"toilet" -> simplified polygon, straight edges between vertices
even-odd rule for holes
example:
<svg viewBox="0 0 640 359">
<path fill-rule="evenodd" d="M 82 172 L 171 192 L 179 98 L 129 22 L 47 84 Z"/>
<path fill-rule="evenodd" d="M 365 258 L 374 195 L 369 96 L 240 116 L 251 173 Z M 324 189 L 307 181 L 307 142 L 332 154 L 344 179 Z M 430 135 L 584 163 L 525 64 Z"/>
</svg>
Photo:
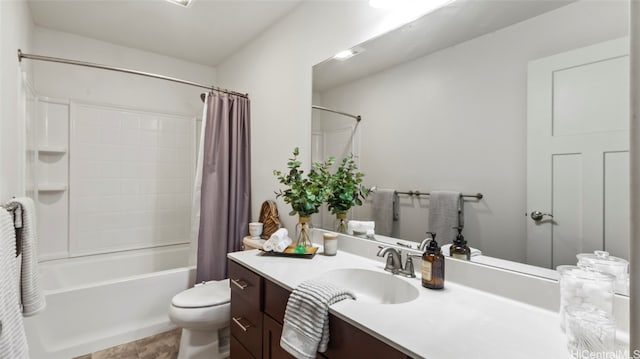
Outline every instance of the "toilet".
<svg viewBox="0 0 640 359">
<path fill-rule="evenodd" d="M 169 317 L 171 321 L 182 329 L 178 359 L 220 359 L 229 357 L 229 346 L 230 336 L 229 332 L 230 310 L 230 292 L 229 279 L 218 281 L 211 281 L 199 284 L 176 295 L 172 299 L 169 311 Z"/>
<path fill-rule="evenodd" d="M 230 288 L 229 279 L 205 282 L 175 295 L 172 300 L 169 311 L 169 318 L 176 325 L 182 328 L 182 333 L 179 350 L 178 359 L 220 359 L 229 357 L 230 335 L 229 331 L 230 319 Z M 245 236 L 243 242 L 245 250 L 260 249 L 265 240 L 255 240 Z"/>
</svg>

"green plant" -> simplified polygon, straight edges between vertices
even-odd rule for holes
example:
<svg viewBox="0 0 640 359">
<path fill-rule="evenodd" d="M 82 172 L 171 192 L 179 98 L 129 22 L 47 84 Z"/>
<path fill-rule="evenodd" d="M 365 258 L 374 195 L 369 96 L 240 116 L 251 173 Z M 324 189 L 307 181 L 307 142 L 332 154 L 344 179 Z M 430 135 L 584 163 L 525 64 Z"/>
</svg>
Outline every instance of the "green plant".
<svg viewBox="0 0 640 359">
<path fill-rule="evenodd" d="M 321 163 L 317 162 L 313 163 L 308 175 L 304 176 L 304 171 L 300 169 L 302 163 L 298 160 L 299 150 L 297 147 L 293 150 L 293 156 L 287 163 L 288 172 L 284 173 L 274 169 L 273 173 L 277 178 L 280 183 L 288 187 L 283 190 L 281 189 L 275 192 L 276 197 L 283 197 L 285 203 L 291 204 L 292 210 L 289 214 L 293 215 L 297 214 L 302 217 L 308 217 L 315 213 L 318 213 L 320 207 L 328 198 L 330 194 L 330 189 L 328 186 L 331 176 L 328 169 L 333 163 L 334 159 L 330 158 L 326 161 Z"/>
<path fill-rule="evenodd" d="M 362 200 L 366 199 L 370 191 L 362 183 L 363 173 L 357 171 L 357 167 L 355 163 L 352 155 L 343 159 L 336 171 L 329 180 L 330 195 L 327 201 L 328 207 L 332 214 L 346 213 L 351 208 L 357 205 L 362 205 Z"/>
</svg>

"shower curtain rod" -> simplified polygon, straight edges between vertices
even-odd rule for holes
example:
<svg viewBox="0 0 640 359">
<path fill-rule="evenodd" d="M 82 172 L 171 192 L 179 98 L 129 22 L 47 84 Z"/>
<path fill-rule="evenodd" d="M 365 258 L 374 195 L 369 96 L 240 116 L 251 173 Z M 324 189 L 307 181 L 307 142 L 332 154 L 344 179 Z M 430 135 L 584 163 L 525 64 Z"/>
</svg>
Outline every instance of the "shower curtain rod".
<svg viewBox="0 0 640 359">
<path fill-rule="evenodd" d="M 18 59 L 20 63 L 23 58 L 42 61 L 53 62 L 68 64 L 113 71 L 126 73 L 169 81 L 216 91 L 248 98 L 248 94 L 245 94 L 234 91 L 219 88 L 215 86 L 211 86 L 189 81 L 162 75 L 130 69 L 116 67 L 93 63 L 73 60 L 25 53 L 18 49 Z"/>
<path fill-rule="evenodd" d="M 310 106 L 314 109 L 317 109 L 330 112 L 340 114 L 349 117 L 353 118 L 358 122 L 360 122 L 362 119 L 360 115 L 354 115 L 347 113 L 335 110 L 320 106 L 314 105 Z"/>
</svg>

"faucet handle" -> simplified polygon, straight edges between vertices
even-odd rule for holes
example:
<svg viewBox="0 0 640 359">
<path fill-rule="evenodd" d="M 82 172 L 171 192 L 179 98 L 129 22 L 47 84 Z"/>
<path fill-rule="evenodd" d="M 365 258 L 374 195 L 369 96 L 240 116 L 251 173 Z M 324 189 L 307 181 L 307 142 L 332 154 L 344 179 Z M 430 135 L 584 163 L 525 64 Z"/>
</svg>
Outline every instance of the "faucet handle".
<svg viewBox="0 0 640 359">
<path fill-rule="evenodd" d="M 404 269 L 400 270 L 399 274 L 403 276 L 412 278 L 416 277 L 414 270 L 413 258 L 419 258 L 423 257 L 421 255 L 407 254 L 407 256 L 405 264 Z"/>
</svg>

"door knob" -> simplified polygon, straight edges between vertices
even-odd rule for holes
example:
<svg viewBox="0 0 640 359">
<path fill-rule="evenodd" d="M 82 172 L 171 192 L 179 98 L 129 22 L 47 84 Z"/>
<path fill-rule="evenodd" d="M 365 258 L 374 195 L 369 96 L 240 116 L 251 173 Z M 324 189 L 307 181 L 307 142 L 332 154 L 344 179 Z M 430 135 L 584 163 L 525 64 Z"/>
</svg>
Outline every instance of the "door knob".
<svg viewBox="0 0 640 359">
<path fill-rule="evenodd" d="M 539 211 L 536 210 L 531 212 L 530 216 L 533 220 L 537 222 L 542 220 L 544 216 L 548 216 L 552 218 L 553 218 L 553 215 L 549 213 L 543 213 Z"/>
</svg>

